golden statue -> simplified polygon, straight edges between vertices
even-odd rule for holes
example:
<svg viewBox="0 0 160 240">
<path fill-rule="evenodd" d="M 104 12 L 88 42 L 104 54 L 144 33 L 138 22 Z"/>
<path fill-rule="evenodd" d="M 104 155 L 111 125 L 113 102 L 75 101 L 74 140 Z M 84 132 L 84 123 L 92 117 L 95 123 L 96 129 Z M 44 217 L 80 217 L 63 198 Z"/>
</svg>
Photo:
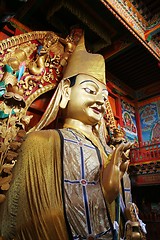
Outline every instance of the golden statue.
<svg viewBox="0 0 160 240">
<path fill-rule="evenodd" d="M 5 201 L 1 206 L 1 235 L 3 239 L 16 239 L 25 240 L 41 239 L 46 240 L 53 239 L 57 240 L 78 239 L 115 239 L 116 231 L 114 225 L 115 217 L 111 210 L 111 203 L 113 203 L 121 189 L 120 182 L 129 164 L 129 160 L 125 154 L 131 148 L 131 143 L 122 141 L 113 151 L 106 143 L 106 131 L 103 117 L 106 112 L 106 105 L 108 94 L 106 87 L 105 70 L 105 63 L 102 55 L 88 53 L 84 46 L 84 38 L 82 37 L 77 46 L 69 58 L 66 68 L 54 94 L 46 111 L 40 122 L 27 134 L 25 140 L 22 144 L 18 155 L 18 159 L 13 171 L 13 176 L 11 186 L 7 192 Z M 43 130 L 41 129 L 57 118 L 57 129 Z"/>
</svg>

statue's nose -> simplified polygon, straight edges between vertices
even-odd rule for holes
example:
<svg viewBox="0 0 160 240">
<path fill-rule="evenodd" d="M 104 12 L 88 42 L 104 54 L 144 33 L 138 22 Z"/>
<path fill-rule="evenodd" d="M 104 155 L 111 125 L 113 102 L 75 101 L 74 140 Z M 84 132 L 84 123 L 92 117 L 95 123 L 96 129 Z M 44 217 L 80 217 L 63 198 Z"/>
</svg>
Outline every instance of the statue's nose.
<svg viewBox="0 0 160 240">
<path fill-rule="evenodd" d="M 102 94 L 100 93 L 96 95 L 96 102 L 101 105 L 104 104 L 104 98 Z"/>
</svg>

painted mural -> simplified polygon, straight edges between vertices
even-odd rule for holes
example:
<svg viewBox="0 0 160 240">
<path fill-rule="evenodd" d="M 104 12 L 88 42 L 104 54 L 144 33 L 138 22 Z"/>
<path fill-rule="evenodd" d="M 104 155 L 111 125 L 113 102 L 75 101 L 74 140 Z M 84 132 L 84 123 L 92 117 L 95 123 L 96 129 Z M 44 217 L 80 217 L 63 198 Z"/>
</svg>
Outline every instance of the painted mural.
<svg viewBox="0 0 160 240">
<path fill-rule="evenodd" d="M 160 139 L 160 100 L 155 102 L 149 103 L 141 107 L 140 107 L 139 111 L 140 115 L 141 126 L 142 132 L 142 136 L 143 142 L 152 141 Z"/>
<path fill-rule="evenodd" d="M 135 110 L 133 106 L 123 100 L 122 101 L 122 114 L 123 124 L 123 128 L 126 134 L 126 138 L 131 141 L 137 141 L 138 139 L 137 132 L 136 121 L 135 114 Z"/>
</svg>

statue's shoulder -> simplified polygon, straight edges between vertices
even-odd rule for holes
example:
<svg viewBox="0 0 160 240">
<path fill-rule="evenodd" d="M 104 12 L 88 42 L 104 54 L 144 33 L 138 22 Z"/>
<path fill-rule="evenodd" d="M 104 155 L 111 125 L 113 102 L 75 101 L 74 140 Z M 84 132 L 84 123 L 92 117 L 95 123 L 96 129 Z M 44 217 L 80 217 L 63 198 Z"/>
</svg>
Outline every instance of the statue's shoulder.
<svg viewBox="0 0 160 240">
<path fill-rule="evenodd" d="M 52 143 L 56 141 L 58 141 L 59 135 L 57 131 L 58 130 L 52 129 L 50 129 L 48 130 L 33 131 L 33 132 L 27 134 L 24 140 L 25 145 L 26 144 L 28 143 L 37 145 L 42 144 L 47 144 L 52 142 Z"/>
</svg>

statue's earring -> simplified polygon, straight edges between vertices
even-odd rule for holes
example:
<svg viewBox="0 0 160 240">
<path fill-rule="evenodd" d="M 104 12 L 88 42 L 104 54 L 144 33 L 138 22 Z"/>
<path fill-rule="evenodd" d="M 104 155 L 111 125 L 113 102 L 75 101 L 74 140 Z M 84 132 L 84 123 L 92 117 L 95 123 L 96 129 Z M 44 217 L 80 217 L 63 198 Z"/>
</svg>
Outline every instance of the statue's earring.
<svg viewBox="0 0 160 240">
<path fill-rule="evenodd" d="M 69 100 L 70 100 L 70 91 L 71 93 L 70 84 L 70 80 L 68 79 L 64 80 L 63 79 L 62 88 L 62 97 L 60 103 L 60 108 L 65 109 L 67 105 Z"/>
</svg>

